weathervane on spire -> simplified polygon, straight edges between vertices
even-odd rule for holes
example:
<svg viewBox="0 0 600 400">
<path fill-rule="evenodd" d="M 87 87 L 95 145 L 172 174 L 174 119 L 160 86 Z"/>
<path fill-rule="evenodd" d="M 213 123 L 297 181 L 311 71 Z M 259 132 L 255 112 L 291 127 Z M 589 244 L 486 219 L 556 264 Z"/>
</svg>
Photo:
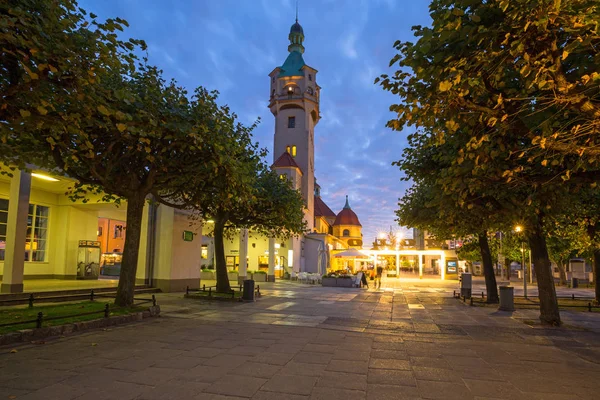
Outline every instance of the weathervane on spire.
<svg viewBox="0 0 600 400">
<path fill-rule="evenodd" d="M 298 0 L 296 0 L 296 18 L 295 20 L 297 24 L 298 21 Z"/>
</svg>

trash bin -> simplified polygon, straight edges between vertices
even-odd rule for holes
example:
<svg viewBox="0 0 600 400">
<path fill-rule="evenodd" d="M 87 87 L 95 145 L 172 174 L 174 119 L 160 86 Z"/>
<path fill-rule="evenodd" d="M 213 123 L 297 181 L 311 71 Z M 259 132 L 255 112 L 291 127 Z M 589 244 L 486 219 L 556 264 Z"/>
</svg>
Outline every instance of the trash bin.
<svg viewBox="0 0 600 400">
<path fill-rule="evenodd" d="M 573 277 L 572 280 L 572 288 L 578 288 L 578 284 L 579 278 L 577 278 Z"/>
<path fill-rule="evenodd" d="M 253 280 L 244 280 L 243 283 L 243 294 L 242 299 L 245 301 L 254 301 L 255 291 L 255 281 Z"/>
<path fill-rule="evenodd" d="M 499 310 L 506 311 L 515 311 L 514 304 L 514 288 L 511 286 L 500 286 L 500 301 Z"/>
<path fill-rule="evenodd" d="M 467 298 L 471 298 L 472 292 L 472 274 L 470 273 L 462 273 L 460 276 L 460 282 L 461 296 Z"/>
</svg>

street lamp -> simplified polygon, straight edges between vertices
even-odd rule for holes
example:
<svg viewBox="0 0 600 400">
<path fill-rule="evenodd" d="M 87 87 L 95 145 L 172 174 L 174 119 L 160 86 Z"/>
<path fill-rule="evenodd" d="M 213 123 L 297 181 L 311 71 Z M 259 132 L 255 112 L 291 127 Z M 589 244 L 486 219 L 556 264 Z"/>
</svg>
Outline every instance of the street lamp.
<svg viewBox="0 0 600 400">
<path fill-rule="evenodd" d="M 521 239 L 521 249 L 522 257 L 521 268 L 523 276 L 524 299 L 528 299 L 527 292 L 527 273 L 525 265 L 525 255 L 524 242 L 522 237 Z M 518 224 L 515 228 L 515 232 L 520 233 L 524 232 L 523 231 L 523 227 L 519 225 Z"/>
</svg>

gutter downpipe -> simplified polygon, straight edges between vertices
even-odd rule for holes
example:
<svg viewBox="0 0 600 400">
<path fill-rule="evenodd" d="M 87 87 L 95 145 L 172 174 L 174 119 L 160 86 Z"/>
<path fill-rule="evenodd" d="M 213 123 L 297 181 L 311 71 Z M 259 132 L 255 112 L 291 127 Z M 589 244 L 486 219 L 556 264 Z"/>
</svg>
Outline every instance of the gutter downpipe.
<svg viewBox="0 0 600 400">
<path fill-rule="evenodd" d="M 157 210 L 158 206 L 151 195 L 150 200 L 148 216 L 148 225 L 147 238 L 148 242 L 147 246 L 146 279 L 146 284 L 151 288 L 153 284 L 153 279 L 155 263 L 155 254 L 156 234 L 157 234 L 156 230 Z"/>
</svg>

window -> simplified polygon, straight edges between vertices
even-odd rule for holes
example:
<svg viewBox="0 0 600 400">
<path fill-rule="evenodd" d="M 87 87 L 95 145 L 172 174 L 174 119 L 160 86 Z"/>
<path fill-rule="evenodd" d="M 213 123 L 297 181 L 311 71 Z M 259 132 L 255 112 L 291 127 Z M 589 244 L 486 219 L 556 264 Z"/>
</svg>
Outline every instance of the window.
<svg viewBox="0 0 600 400">
<path fill-rule="evenodd" d="M 44 206 L 30 204 L 27 226 L 27 235 L 25 249 L 25 261 L 45 261 L 46 257 L 47 239 L 49 208 Z"/>
<path fill-rule="evenodd" d="M 313 95 L 313 90 L 310 86 L 307 90 L 308 94 Z"/>
<path fill-rule="evenodd" d="M 350 235 L 350 231 L 348 229 L 344 229 L 346 230 L 343 230 L 343 236 L 348 236 Z"/>
<path fill-rule="evenodd" d="M 27 223 L 27 232 L 24 257 L 25 261 L 45 261 L 46 257 L 48 231 L 48 226 L 49 208 L 44 206 L 29 204 Z M 9 201 L 6 199 L 0 199 L 0 260 L 4 260 L 5 256 L 8 210 Z"/>
<path fill-rule="evenodd" d="M 295 117 L 293 116 L 289 117 L 288 118 L 288 128 L 295 128 Z"/>
<path fill-rule="evenodd" d="M 275 83 L 275 77 L 272 77 L 272 83 Z"/>
<path fill-rule="evenodd" d="M 285 174 L 280 174 L 279 177 L 281 180 L 285 180 L 287 179 L 287 175 Z"/>
<path fill-rule="evenodd" d="M 292 151 L 291 153 L 292 157 L 296 157 L 296 147 L 294 144 L 292 147 Z"/>
<path fill-rule="evenodd" d="M 7 229 L 8 205 L 8 200 L 4 199 L 0 199 L 0 261 L 5 259 L 6 235 Z"/>
<path fill-rule="evenodd" d="M 208 246 L 206 245 L 202 245 L 201 248 L 201 258 L 204 259 L 208 259 Z"/>
<path fill-rule="evenodd" d="M 286 147 L 286 152 L 289 153 L 291 152 L 291 149 L 289 145 L 287 146 Z"/>
<path fill-rule="evenodd" d="M 312 76 L 310 73 L 308 76 L 309 81 L 312 81 Z"/>
</svg>

